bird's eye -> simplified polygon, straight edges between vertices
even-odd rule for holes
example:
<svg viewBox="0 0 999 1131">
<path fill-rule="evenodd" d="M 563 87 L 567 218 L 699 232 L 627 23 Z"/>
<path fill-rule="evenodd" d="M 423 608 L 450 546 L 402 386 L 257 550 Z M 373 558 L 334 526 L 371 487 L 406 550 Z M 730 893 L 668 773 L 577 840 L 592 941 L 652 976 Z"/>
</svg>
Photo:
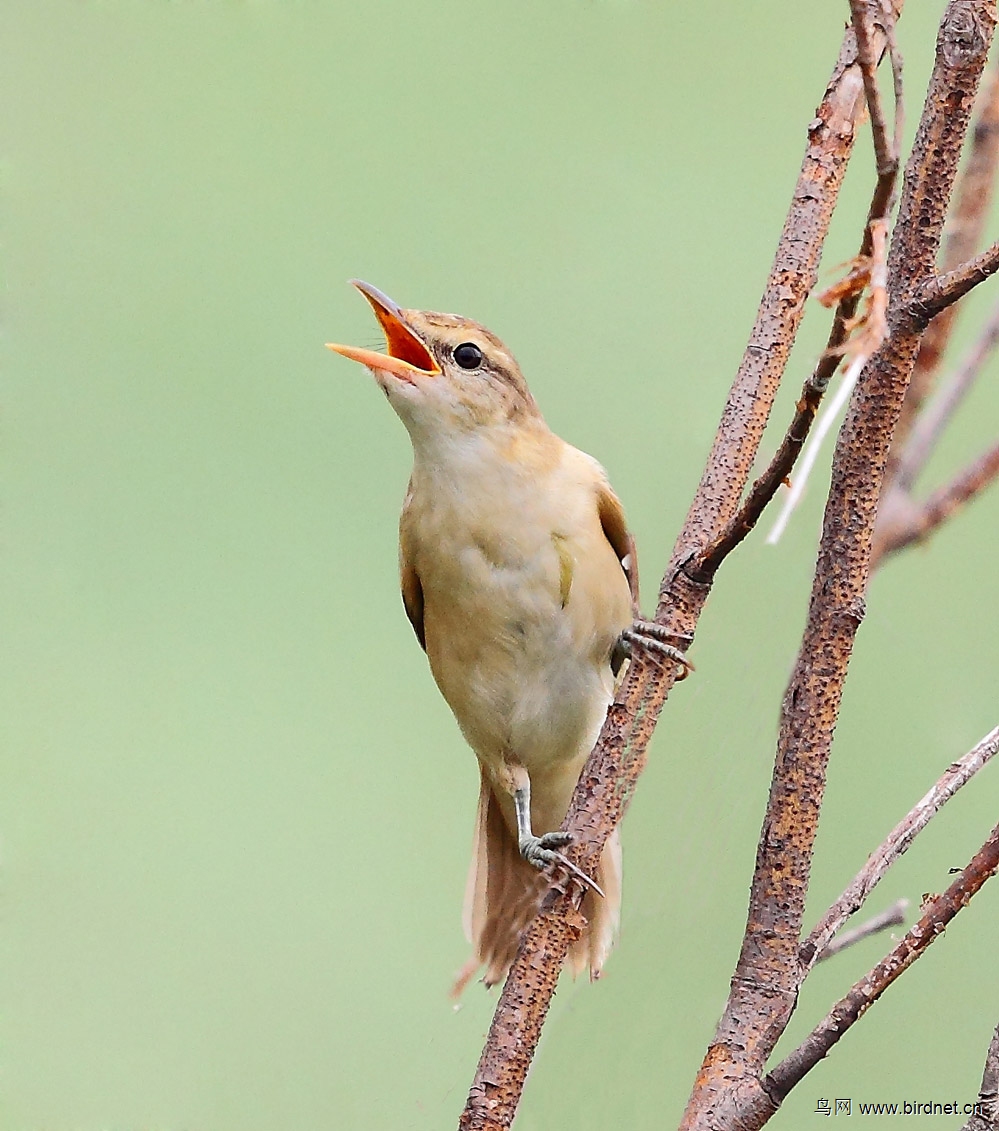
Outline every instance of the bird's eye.
<svg viewBox="0 0 999 1131">
<path fill-rule="evenodd" d="M 482 364 L 483 358 L 481 350 L 473 343 L 467 342 L 454 347 L 453 355 L 455 362 L 462 368 L 468 370 L 476 369 Z"/>
</svg>

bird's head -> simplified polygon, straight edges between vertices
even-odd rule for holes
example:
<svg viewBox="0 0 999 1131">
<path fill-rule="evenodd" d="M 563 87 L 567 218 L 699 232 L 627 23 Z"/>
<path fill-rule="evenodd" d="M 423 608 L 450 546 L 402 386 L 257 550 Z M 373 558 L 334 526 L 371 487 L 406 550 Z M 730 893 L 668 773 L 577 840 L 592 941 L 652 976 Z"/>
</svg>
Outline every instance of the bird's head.
<svg viewBox="0 0 999 1131">
<path fill-rule="evenodd" d="M 386 353 L 331 343 L 328 348 L 369 368 L 416 443 L 439 436 L 541 420 L 540 413 L 513 356 L 492 333 L 474 321 L 451 314 L 403 309 L 370 284 L 355 280 L 353 284 L 370 303 L 386 337 Z"/>
</svg>

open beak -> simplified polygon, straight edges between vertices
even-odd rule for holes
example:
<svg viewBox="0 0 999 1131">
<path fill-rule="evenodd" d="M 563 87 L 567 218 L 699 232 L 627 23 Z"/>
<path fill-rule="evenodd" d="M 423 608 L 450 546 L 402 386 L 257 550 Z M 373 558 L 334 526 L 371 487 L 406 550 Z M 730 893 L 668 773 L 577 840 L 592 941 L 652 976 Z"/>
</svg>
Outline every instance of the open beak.
<svg viewBox="0 0 999 1131">
<path fill-rule="evenodd" d="M 373 369 L 388 372 L 401 380 L 415 385 L 414 375 L 431 377 L 440 375 L 441 370 L 421 340 L 406 324 L 401 308 L 378 289 L 360 280 L 351 280 L 352 284 L 367 298 L 386 336 L 386 353 L 327 342 L 327 348 Z"/>
</svg>

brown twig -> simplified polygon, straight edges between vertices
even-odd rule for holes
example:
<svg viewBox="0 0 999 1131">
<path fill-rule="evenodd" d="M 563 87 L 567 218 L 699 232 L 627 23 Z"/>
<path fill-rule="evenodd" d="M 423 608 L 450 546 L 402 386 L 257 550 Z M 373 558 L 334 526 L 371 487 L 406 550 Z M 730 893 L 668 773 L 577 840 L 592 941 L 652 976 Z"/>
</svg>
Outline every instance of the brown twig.
<svg viewBox="0 0 999 1131">
<path fill-rule="evenodd" d="M 749 341 L 727 401 L 704 472 L 677 543 L 659 595 L 664 598 L 674 571 L 697 555 L 733 517 L 748 476 L 803 314 L 805 302 L 815 285 L 822 246 L 863 111 L 863 82 L 856 56 L 856 44 L 853 29 L 848 29 L 831 77 L 808 130 L 807 148 L 774 260 Z M 884 50 L 883 34 L 878 32 L 876 45 Z"/>
<path fill-rule="evenodd" d="M 986 1058 L 978 1101 L 978 1109 L 960 1130 L 962 1131 L 994 1131 L 999 1124 L 999 1025 L 997 1025 L 990 1043 Z"/>
<path fill-rule="evenodd" d="M 834 937 L 846 922 L 864 903 L 871 892 L 888 870 L 908 849 L 915 838 L 948 801 L 999 751 L 999 726 L 986 735 L 969 751 L 950 766 L 930 790 L 895 827 L 882 844 L 870 856 L 862 869 L 822 917 L 799 949 L 798 959 L 805 970 L 821 957 L 826 955 Z"/>
<path fill-rule="evenodd" d="M 905 114 L 903 86 L 903 60 L 897 42 L 895 27 L 897 14 L 888 0 L 880 0 L 893 78 L 894 115 L 893 146 L 896 162 L 900 161 L 904 128 Z"/>
<path fill-rule="evenodd" d="M 919 920 L 890 953 L 848 992 L 796 1050 L 783 1060 L 766 1078 L 764 1085 L 773 1103 L 779 1104 L 795 1085 L 824 1057 L 841 1037 L 880 996 L 943 932 L 947 925 L 999 868 L 999 826 L 995 827 L 985 843 L 946 891 L 929 902 Z"/>
<path fill-rule="evenodd" d="M 999 343 L 999 302 L 982 330 L 977 340 L 957 368 L 942 385 L 937 395 L 919 416 L 899 459 L 895 485 L 904 490 L 909 491 L 931 455 L 941 435 L 957 408 L 974 384 Z"/>
<path fill-rule="evenodd" d="M 863 88 L 852 30 L 847 32 L 831 79 L 809 129 L 808 144 L 788 216 L 745 354 L 732 386 L 706 466 L 662 582 L 656 619 L 682 640 L 691 638 L 710 586 L 693 583 L 681 568 L 731 520 L 749 475 L 804 308 L 805 300 L 814 285 L 821 251 L 863 109 Z M 571 938 L 579 930 L 580 914 L 569 897 L 553 891 L 524 935 L 499 1000 L 459 1126 L 467 1130 L 509 1128 Z M 593 871 L 607 837 L 623 813 L 645 761 L 645 749 L 675 675 L 673 664 L 661 673 L 653 661 L 638 652 L 613 703 L 595 749 L 584 768 L 563 827 L 573 831 L 572 859 L 587 872 Z"/>
<path fill-rule="evenodd" d="M 879 561 L 913 543 L 925 539 L 963 506 L 999 477 L 999 443 L 985 451 L 948 483 L 935 491 L 920 504 L 912 503 L 904 510 L 895 510 L 892 523 L 886 526 L 878 545 Z"/>
<path fill-rule="evenodd" d="M 877 169 L 879 176 L 894 175 L 898 165 L 898 149 L 889 138 L 876 74 L 880 51 L 876 51 L 872 42 L 869 20 L 870 12 L 866 0 L 849 0 L 853 25 L 857 42 L 857 55 L 864 83 L 867 104 L 870 116 Z"/>
<path fill-rule="evenodd" d="M 825 439 L 851 396 L 864 366 L 887 336 L 887 317 L 886 257 L 887 221 L 882 217 L 870 221 L 868 229 L 871 234 L 872 252 L 863 265 L 863 277 L 867 280 L 870 290 L 867 313 L 863 319 L 854 319 L 862 323 L 862 330 L 847 342 L 842 351 L 850 358 L 850 363 L 832 400 L 828 403 L 806 447 L 798 471 L 767 539 L 768 544 L 776 544 L 780 539 L 791 516 L 803 497 L 811 473 Z"/>
<path fill-rule="evenodd" d="M 850 374 L 843 380 L 852 385 L 866 361 L 880 345 L 887 333 L 886 312 L 885 260 L 887 232 L 884 217 L 868 218 L 857 263 L 863 263 L 863 270 L 845 290 L 839 299 L 825 353 L 804 386 L 791 423 L 778 449 L 764 473 L 753 484 L 738 512 L 721 532 L 685 569 L 694 582 L 704 584 L 711 580 L 722 562 L 751 531 L 780 486 L 787 481 L 807 438 L 831 376 L 845 351 L 852 356 Z M 871 296 L 862 334 L 847 343 L 849 328 L 854 322 L 859 299 L 868 283 Z M 879 177 L 871 207 L 875 207 L 884 188 L 884 179 Z M 801 483 L 808 476 L 803 466 Z"/>
<path fill-rule="evenodd" d="M 911 497 L 911 490 L 955 411 L 974 384 L 999 343 L 999 303 L 983 328 L 977 340 L 956 368 L 941 386 L 936 396 L 920 413 L 900 454 L 896 458 L 893 482 L 884 493 L 875 529 L 873 565 L 878 567 L 887 555 L 926 535 L 949 515 L 964 498 L 958 497 L 948 511 L 946 495 L 966 473 L 962 473 L 951 485 L 938 491 L 932 500 L 917 504 Z M 972 493 L 985 486 L 989 478 L 980 481 L 973 473 L 970 482 Z"/>
<path fill-rule="evenodd" d="M 918 293 L 914 298 L 914 309 L 921 318 L 929 320 L 951 306 L 999 268 L 999 240 L 990 247 L 956 269 L 932 277 L 924 281 Z"/>
<path fill-rule="evenodd" d="M 971 149 L 957 186 L 955 206 L 948 222 L 948 234 L 944 242 L 942 263 L 945 271 L 954 269 L 972 258 L 980 245 L 991 202 L 999 156 L 999 68 L 993 66 L 983 84 L 976 107 Z M 894 441 L 894 450 L 900 452 L 933 386 L 938 368 L 954 327 L 958 308 L 950 307 L 930 324 L 924 336 Z M 890 463 L 888 480 L 894 481 L 894 469 Z"/>
<path fill-rule="evenodd" d="M 840 932 L 815 959 L 816 963 L 826 960 L 861 941 L 890 927 L 904 923 L 909 900 L 902 898 L 897 900 L 887 908 L 854 928 Z"/>
<path fill-rule="evenodd" d="M 781 485 L 787 481 L 808 436 L 823 397 L 846 349 L 851 330 L 856 324 L 857 309 L 867 283 L 872 282 L 872 325 L 883 326 L 884 284 L 871 278 L 884 261 L 884 243 L 897 175 L 902 117 L 901 60 L 894 37 L 895 10 L 887 3 L 880 8 L 877 33 L 868 25 L 866 0 L 851 0 L 854 30 L 857 37 L 857 61 L 869 103 L 874 91 L 877 109 L 870 111 L 879 171 L 859 250 L 844 280 L 827 293 L 837 305 L 826 348 L 802 390 L 791 422 L 766 471 L 754 482 L 739 511 L 713 541 L 686 568 L 689 576 L 700 584 L 709 582 L 727 555 L 749 534 Z M 888 143 L 876 77 L 877 63 L 886 46 L 891 51 L 895 101 L 895 130 L 892 142 Z M 867 339 L 872 353 L 882 339 Z"/>
<path fill-rule="evenodd" d="M 888 214 L 891 208 L 898 168 L 902 122 L 901 60 L 894 37 L 896 10 L 886 3 L 882 6 L 876 28 L 868 25 L 866 0 L 850 0 L 857 46 L 857 60 L 869 108 L 873 93 L 877 110 L 871 109 L 878 173 L 859 250 L 845 284 L 841 284 L 834 300 L 838 303 L 825 350 L 803 388 L 790 425 L 764 473 L 756 479 L 738 511 L 720 533 L 684 568 L 691 579 L 700 584 L 709 584 L 724 558 L 752 531 L 763 512 L 792 471 L 807 438 L 826 389 L 843 356 L 864 289 L 878 265 L 883 266 Z M 892 142 L 888 141 L 876 77 L 877 64 L 886 47 L 891 51 L 895 102 L 895 130 Z M 872 325 L 884 326 L 884 281 L 872 286 Z M 876 340 L 867 338 L 872 353 L 884 337 L 880 332 Z"/>
<path fill-rule="evenodd" d="M 987 0 L 951 0 L 943 17 L 925 107 L 908 165 L 889 260 L 889 338 L 862 373 L 838 440 L 805 634 L 784 701 L 773 781 L 758 850 L 746 930 L 728 1001 L 696 1081 L 681 1127 L 686 1131 L 723 1125 L 726 1119 L 744 1129 L 762 1126 L 776 1110 L 775 1095 L 762 1085 L 763 1068 L 794 1009 L 802 976 L 797 955 L 813 849 L 832 738 L 855 636 L 863 615 L 873 529 L 889 446 L 928 316 L 910 300 L 933 275 L 942 227 L 976 90 L 995 25 L 995 5 Z"/>
<path fill-rule="evenodd" d="M 844 280 L 818 297 L 824 305 L 838 304 L 825 350 L 803 390 L 798 415 L 804 410 L 809 415 L 803 425 L 795 421 L 791 426 L 807 434 L 822 397 L 844 354 L 856 359 L 863 353 L 870 355 L 883 341 L 886 331 L 886 246 L 888 221 L 893 205 L 901 148 L 903 121 L 902 61 L 895 38 L 895 21 L 900 10 L 881 2 L 881 19 L 877 25 L 883 32 L 891 59 L 895 105 L 894 135 L 889 147 L 876 76 L 877 61 L 871 47 L 871 33 L 864 18 L 865 8 L 862 0 L 850 0 L 854 27 L 858 37 L 858 52 L 871 119 L 878 175 L 868 212 L 860 248 Z M 852 342 L 848 338 L 858 322 L 857 310 L 866 285 L 870 288 L 869 310 L 866 318 L 860 320 L 865 332 Z M 781 459 L 785 447 L 783 443 L 774 460 L 775 465 Z M 788 465 L 784 470 L 784 478 L 791 470 Z"/>
</svg>

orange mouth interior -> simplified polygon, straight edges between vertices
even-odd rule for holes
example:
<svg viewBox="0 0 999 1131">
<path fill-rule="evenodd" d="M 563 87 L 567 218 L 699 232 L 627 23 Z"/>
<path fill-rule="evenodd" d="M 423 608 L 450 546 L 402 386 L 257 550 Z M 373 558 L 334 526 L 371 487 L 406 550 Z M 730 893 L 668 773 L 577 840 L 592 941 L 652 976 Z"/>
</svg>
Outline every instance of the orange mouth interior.
<svg viewBox="0 0 999 1131">
<path fill-rule="evenodd" d="M 352 280 L 353 285 L 361 292 L 371 305 L 386 337 L 386 353 L 328 342 L 326 347 L 379 373 L 387 373 L 411 385 L 415 385 L 414 375 L 418 373 L 425 377 L 440 376 L 441 369 L 417 334 L 406 325 L 398 305 L 371 285 L 358 280 Z"/>
<path fill-rule="evenodd" d="M 438 366 L 423 344 L 411 331 L 390 312 L 374 305 L 375 313 L 386 337 L 386 351 L 389 357 L 402 361 L 415 368 L 429 374 L 439 372 Z"/>
</svg>

